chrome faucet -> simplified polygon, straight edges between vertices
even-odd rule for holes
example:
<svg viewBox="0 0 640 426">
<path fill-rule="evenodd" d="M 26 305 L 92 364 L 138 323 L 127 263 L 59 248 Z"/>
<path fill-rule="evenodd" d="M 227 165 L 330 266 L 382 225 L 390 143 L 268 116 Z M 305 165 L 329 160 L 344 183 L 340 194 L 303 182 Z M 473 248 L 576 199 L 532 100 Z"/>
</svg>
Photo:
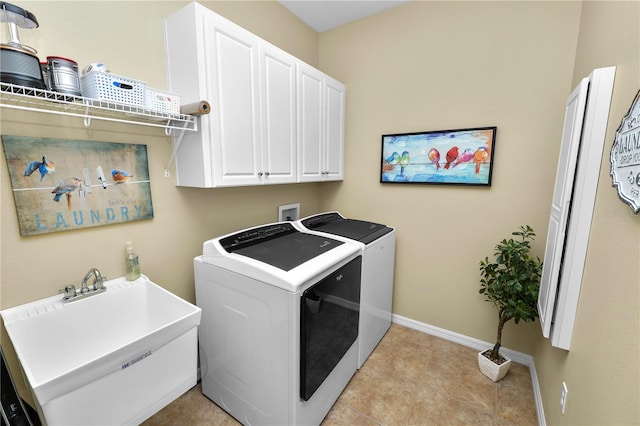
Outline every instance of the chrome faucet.
<svg viewBox="0 0 640 426">
<path fill-rule="evenodd" d="M 81 283 L 81 293 L 87 293 L 91 290 L 87 284 L 90 279 L 94 276 L 93 287 L 93 291 L 100 289 L 104 287 L 104 279 L 100 272 L 97 268 L 91 268 L 88 272 L 83 279 Z"/>
<path fill-rule="evenodd" d="M 97 268 L 91 268 L 84 277 L 81 282 L 81 287 L 79 293 L 74 285 L 68 285 L 63 289 L 58 292 L 64 294 L 62 301 L 66 303 L 77 300 L 106 291 L 104 284 L 106 277 L 103 276 Z M 89 281 L 93 278 L 93 283 L 89 285 Z"/>
</svg>

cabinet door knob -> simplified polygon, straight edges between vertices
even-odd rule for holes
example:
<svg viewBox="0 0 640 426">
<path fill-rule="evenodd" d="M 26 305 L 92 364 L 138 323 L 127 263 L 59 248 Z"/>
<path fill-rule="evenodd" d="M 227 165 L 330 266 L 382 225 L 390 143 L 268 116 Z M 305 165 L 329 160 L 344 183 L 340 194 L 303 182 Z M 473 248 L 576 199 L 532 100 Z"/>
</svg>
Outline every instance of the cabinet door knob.
<svg viewBox="0 0 640 426">
<path fill-rule="evenodd" d="M 258 171 L 258 175 L 260 178 L 263 174 L 264 173 L 260 171 L 259 173 Z"/>
<path fill-rule="evenodd" d="M 269 172 L 265 172 L 265 176 L 267 177 L 271 174 Z"/>
</svg>

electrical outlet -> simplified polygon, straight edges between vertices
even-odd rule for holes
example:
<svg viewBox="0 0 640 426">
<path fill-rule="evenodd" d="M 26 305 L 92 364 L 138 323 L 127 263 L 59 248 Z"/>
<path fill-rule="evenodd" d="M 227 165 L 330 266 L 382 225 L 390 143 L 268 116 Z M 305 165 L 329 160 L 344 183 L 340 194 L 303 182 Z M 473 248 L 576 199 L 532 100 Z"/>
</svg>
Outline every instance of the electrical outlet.
<svg viewBox="0 0 640 426">
<path fill-rule="evenodd" d="M 563 416 L 565 414 L 565 410 L 567 399 L 568 391 L 567 386 L 565 382 L 562 383 L 562 388 L 560 402 L 561 410 Z"/>
</svg>

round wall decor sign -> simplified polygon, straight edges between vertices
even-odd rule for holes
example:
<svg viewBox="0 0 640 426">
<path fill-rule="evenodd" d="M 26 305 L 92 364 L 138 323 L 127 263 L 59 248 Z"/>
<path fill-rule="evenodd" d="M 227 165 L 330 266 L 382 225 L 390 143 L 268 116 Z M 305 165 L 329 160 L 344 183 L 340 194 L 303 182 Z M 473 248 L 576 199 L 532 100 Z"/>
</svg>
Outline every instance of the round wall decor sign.
<svg viewBox="0 0 640 426">
<path fill-rule="evenodd" d="M 616 132 L 614 144 L 613 144 L 610 157 L 611 165 L 611 174 L 613 181 L 613 186 L 617 188 L 618 194 L 621 200 L 629 205 L 637 215 L 640 210 L 640 90 L 636 95 L 628 112 L 623 118 L 621 123 Z"/>
</svg>

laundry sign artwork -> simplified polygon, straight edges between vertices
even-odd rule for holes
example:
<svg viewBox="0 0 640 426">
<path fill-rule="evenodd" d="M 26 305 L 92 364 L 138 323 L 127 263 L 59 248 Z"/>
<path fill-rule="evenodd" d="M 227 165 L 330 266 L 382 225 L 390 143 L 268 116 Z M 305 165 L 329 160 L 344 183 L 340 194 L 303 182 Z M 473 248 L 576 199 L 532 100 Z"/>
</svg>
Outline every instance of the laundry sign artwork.
<svg viewBox="0 0 640 426">
<path fill-rule="evenodd" d="M 146 145 L 2 135 L 2 141 L 13 191 L 21 236 L 28 236 L 149 219 L 153 219 L 153 214 Z"/>
<path fill-rule="evenodd" d="M 382 159 L 380 178 L 381 183 L 456 184 L 491 186 L 491 181 L 496 131 L 496 127 L 474 128 L 385 135 L 382 136 Z"/>
<path fill-rule="evenodd" d="M 611 166 L 611 174 L 613 182 L 613 186 L 617 188 L 620 199 L 630 206 L 636 214 L 640 212 L 640 90 L 636 95 L 628 112 L 623 118 L 621 123 L 616 132 L 615 140 L 612 146 L 610 158 Z"/>
</svg>

